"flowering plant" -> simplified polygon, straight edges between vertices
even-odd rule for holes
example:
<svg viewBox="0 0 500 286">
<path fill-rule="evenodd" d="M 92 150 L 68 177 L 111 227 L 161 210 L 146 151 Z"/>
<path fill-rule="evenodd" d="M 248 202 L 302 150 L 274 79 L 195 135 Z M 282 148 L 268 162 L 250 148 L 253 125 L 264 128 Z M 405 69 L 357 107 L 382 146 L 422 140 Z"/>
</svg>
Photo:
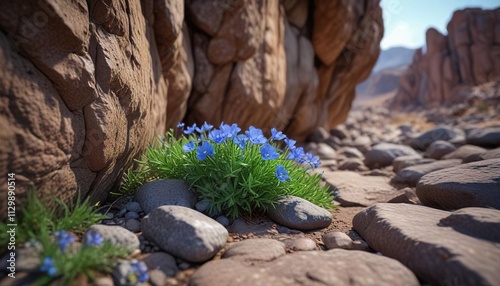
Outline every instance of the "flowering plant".
<svg viewBox="0 0 500 286">
<path fill-rule="evenodd" d="M 236 123 L 231 125 L 223 123 L 217 128 L 205 122 L 200 128 L 195 124 L 184 129 L 184 123 L 177 125 L 184 135 L 177 140 L 172 130 L 160 142 L 157 147 L 149 147 L 143 159 L 139 162 L 140 168 L 135 171 L 130 171 L 126 174 L 123 187 L 125 191 L 132 191 L 147 181 L 158 179 L 183 179 L 196 189 L 201 199 L 206 199 L 211 202 L 210 213 L 223 213 L 234 218 L 239 216 L 242 212 L 251 214 L 254 210 L 265 211 L 282 195 L 294 195 L 306 199 L 322 207 L 331 207 L 332 197 L 326 186 L 320 186 L 321 175 L 309 171 L 320 165 L 319 158 L 309 153 L 305 153 L 303 148 L 295 146 L 296 141 L 288 138 L 282 133 L 273 128 L 269 139 L 265 137 L 262 130 L 252 126 L 243 133 Z"/>
</svg>

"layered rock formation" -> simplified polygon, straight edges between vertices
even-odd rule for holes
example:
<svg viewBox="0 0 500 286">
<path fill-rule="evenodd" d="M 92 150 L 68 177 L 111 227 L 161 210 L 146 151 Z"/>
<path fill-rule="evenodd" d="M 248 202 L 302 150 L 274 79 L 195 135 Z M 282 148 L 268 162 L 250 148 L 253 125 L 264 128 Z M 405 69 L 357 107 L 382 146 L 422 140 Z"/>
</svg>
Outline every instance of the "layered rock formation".
<svg viewBox="0 0 500 286">
<path fill-rule="evenodd" d="M 447 27 L 448 35 L 443 35 L 434 28 L 429 29 L 426 34 L 427 51 L 423 53 L 422 49 L 417 50 L 407 73 L 400 79 L 400 87 L 392 103 L 392 107 L 422 106 L 426 107 L 463 101 L 472 87 L 494 81 L 500 81 L 500 28 L 500 8 L 494 10 L 468 9 L 456 11 Z"/>
<path fill-rule="evenodd" d="M 383 30 L 379 0 L 367 0 L 354 2 L 336 1 L 251 1 L 247 0 L 187 1 L 128 1 L 94 0 L 88 1 L 32 0 L 21 3 L 0 1 L 0 149 L 0 170 L 16 173 L 19 201 L 29 186 L 34 186 L 41 196 L 55 195 L 67 201 L 78 193 L 91 196 L 94 201 L 102 200 L 123 172 L 152 139 L 180 121 L 197 122 L 208 121 L 217 125 L 220 121 L 235 122 L 244 127 L 254 125 L 264 128 L 276 127 L 301 140 L 319 126 L 331 127 L 345 120 L 353 99 L 355 85 L 367 77 L 378 55 Z M 1 175 L 0 185 L 6 186 L 6 175 Z M 3 204 L 0 208 L 1 217 L 6 213 Z M 0 195 L 5 197 L 5 188 L 1 188 Z"/>
</svg>

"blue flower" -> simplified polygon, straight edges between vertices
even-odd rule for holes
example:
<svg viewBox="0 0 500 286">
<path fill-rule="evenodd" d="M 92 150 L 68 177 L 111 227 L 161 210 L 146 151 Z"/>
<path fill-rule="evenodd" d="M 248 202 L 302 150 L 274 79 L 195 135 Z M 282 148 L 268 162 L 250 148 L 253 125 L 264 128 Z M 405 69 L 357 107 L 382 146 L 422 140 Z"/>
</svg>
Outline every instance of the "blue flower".
<svg viewBox="0 0 500 286">
<path fill-rule="evenodd" d="M 205 131 L 210 131 L 213 127 L 214 126 L 209 124 L 205 121 L 203 125 L 202 124 L 201 128 L 196 128 L 196 131 L 199 133 L 203 133 Z"/>
<path fill-rule="evenodd" d="M 319 157 L 314 155 L 315 154 L 310 153 L 306 153 L 304 159 L 307 164 L 311 165 L 313 169 L 318 167 L 320 165 L 320 161 Z"/>
<path fill-rule="evenodd" d="M 87 233 L 85 235 L 85 246 L 89 247 L 94 245 L 98 246 L 104 243 L 104 239 L 100 234 L 96 232 L 91 230 L 92 231 L 87 231 Z"/>
<path fill-rule="evenodd" d="M 271 139 L 278 141 L 287 138 L 286 135 L 285 135 L 280 131 L 278 132 L 276 128 L 272 128 L 271 131 L 272 134 Z"/>
<path fill-rule="evenodd" d="M 195 122 L 192 126 L 188 126 L 186 130 L 182 131 L 184 132 L 184 134 L 188 135 L 194 132 L 195 131 L 197 126 Z"/>
<path fill-rule="evenodd" d="M 72 243 L 76 240 L 75 239 L 69 232 L 62 230 L 60 231 L 56 231 L 54 234 L 58 240 L 57 243 L 62 251 L 64 252 L 67 247 Z"/>
<path fill-rule="evenodd" d="M 279 181 L 284 182 L 288 180 L 289 180 L 289 172 L 281 165 L 277 165 L 275 175 L 278 179 Z"/>
<path fill-rule="evenodd" d="M 221 131 L 223 131 L 226 135 L 227 138 L 232 138 L 236 137 L 241 130 L 241 127 L 240 129 L 236 123 L 235 125 L 235 123 L 231 125 L 225 124 L 223 121 L 220 126 Z"/>
<path fill-rule="evenodd" d="M 278 158 L 279 156 L 279 154 L 277 153 L 275 148 L 269 144 L 264 144 L 260 149 L 260 150 L 262 157 L 263 160 L 273 160 Z"/>
<path fill-rule="evenodd" d="M 148 273 L 148 269 L 145 263 L 141 261 L 134 261 L 133 263 L 132 261 L 131 267 L 133 271 L 137 278 L 137 281 L 141 283 L 142 283 L 146 282 L 149 278 Z"/>
<path fill-rule="evenodd" d="M 205 141 L 204 141 L 201 146 L 200 145 L 197 149 L 197 156 L 196 156 L 198 160 L 203 160 L 208 156 L 214 156 L 214 147 L 209 143 Z"/>
<path fill-rule="evenodd" d="M 267 142 L 267 140 L 263 135 L 263 134 L 262 130 L 254 127 L 255 126 L 250 126 L 248 131 L 245 132 L 245 133 L 248 137 L 250 142 L 253 144 L 263 144 Z"/>
<path fill-rule="evenodd" d="M 291 150 L 297 147 L 295 147 L 296 140 L 286 138 L 284 141 L 286 144 L 288 148 L 289 149 Z"/>
<path fill-rule="evenodd" d="M 183 145 L 183 148 L 184 152 L 190 152 L 194 150 L 195 148 L 195 143 L 191 141 Z"/>
<path fill-rule="evenodd" d="M 57 272 L 57 268 L 55 267 L 53 258 L 49 257 L 45 257 L 40 267 L 40 271 L 45 272 L 50 276 L 53 277 L 55 276 Z"/>
<path fill-rule="evenodd" d="M 208 138 L 213 141 L 217 144 L 219 144 L 225 141 L 228 135 L 221 130 L 215 129 L 209 133 Z"/>
<path fill-rule="evenodd" d="M 184 123 L 180 122 L 177 124 L 177 128 L 182 128 L 186 125 Z"/>
<path fill-rule="evenodd" d="M 299 163 L 304 163 L 305 161 L 305 153 L 302 147 L 296 147 L 290 150 L 292 151 L 288 154 L 288 155 L 287 159 L 294 160 Z"/>
<path fill-rule="evenodd" d="M 246 142 L 250 139 L 244 134 L 240 134 L 233 138 L 233 142 L 238 145 L 239 148 L 244 149 L 246 144 Z"/>
</svg>

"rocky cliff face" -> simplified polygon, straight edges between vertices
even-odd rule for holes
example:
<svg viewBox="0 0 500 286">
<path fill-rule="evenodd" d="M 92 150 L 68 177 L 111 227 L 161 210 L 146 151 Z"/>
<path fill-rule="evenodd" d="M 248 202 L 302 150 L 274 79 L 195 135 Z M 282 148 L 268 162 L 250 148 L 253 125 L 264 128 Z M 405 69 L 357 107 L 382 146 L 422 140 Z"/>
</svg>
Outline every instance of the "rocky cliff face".
<svg viewBox="0 0 500 286">
<path fill-rule="evenodd" d="M 500 80 L 500 8 L 494 10 L 466 9 L 455 12 L 447 27 L 448 35 L 443 35 L 433 28 L 428 30 L 426 36 L 427 50 L 425 54 L 420 48 L 415 54 L 408 71 L 400 80 L 400 88 L 392 103 L 392 107 L 423 106 L 436 106 L 448 103 L 464 101 L 464 91 L 473 86 L 484 84 L 488 82 Z"/>
<path fill-rule="evenodd" d="M 29 186 L 35 186 L 42 197 L 50 193 L 68 201 L 79 192 L 95 201 L 103 199 L 123 172 L 152 139 L 180 121 L 195 122 L 237 122 L 241 126 L 255 125 L 264 128 L 276 127 L 287 131 L 292 136 L 303 139 L 319 126 L 331 127 L 345 120 L 353 99 L 355 85 L 367 77 L 378 55 L 383 30 L 379 1 L 270 1 L 222 0 L 158 1 L 92 0 L 88 1 L 30 0 L 22 2 L 0 1 L 0 170 L 16 173 L 19 200 Z M 6 176 L 2 175 L 0 185 L 6 186 Z M 5 187 L 0 192 L 5 198 Z M 3 204 L 0 213 L 5 214 Z"/>
</svg>

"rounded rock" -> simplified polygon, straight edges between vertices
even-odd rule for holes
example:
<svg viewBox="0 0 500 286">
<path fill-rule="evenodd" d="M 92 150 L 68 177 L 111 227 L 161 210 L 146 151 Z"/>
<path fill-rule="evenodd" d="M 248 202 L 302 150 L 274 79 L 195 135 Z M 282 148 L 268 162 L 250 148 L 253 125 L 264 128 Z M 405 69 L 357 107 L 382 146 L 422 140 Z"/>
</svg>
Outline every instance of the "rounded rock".
<svg viewBox="0 0 500 286">
<path fill-rule="evenodd" d="M 304 199 L 293 196 L 284 196 L 276 201 L 274 208 L 270 208 L 267 213 L 272 220 L 284 226 L 300 230 L 309 230 L 327 227 L 332 221 L 332 215 L 329 211 L 318 206 Z"/>
<path fill-rule="evenodd" d="M 120 247 L 124 247 L 131 252 L 139 248 L 140 243 L 138 238 L 135 234 L 128 230 L 120 226 L 102 225 L 96 225 L 91 226 L 86 232 L 93 231 L 101 235 L 105 240 L 110 241 L 114 245 Z"/>
<path fill-rule="evenodd" d="M 339 248 L 347 250 L 351 250 L 353 247 L 353 242 L 351 238 L 346 234 L 342 232 L 336 231 L 332 232 L 331 232 L 324 234 L 322 239 L 327 249 L 332 249 Z"/>
<path fill-rule="evenodd" d="M 140 232 L 141 228 L 140 227 L 140 222 L 138 220 L 134 219 L 128 219 L 125 224 L 125 228 L 134 233 Z"/>
<path fill-rule="evenodd" d="M 223 226 L 214 220 L 192 209 L 180 206 L 168 205 L 156 208 L 152 211 L 142 220 L 141 225 L 142 232 L 146 239 L 155 243 L 165 251 L 190 262 L 200 262 L 205 261 L 213 257 L 226 243 L 228 232 Z"/>
<path fill-rule="evenodd" d="M 147 214 L 156 208 L 165 205 L 176 205 L 190 208 L 194 208 L 197 200 L 197 197 L 195 192 L 189 189 L 189 185 L 184 180 L 156 180 L 145 184 L 140 187 L 135 195 L 134 199 L 139 203 L 143 211 Z"/>
<path fill-rule="evenodd" d="M 142 211 L 140 204 L 138 202 L 132 201 L 133 202 L 128 202 L 124 207 L 130 212 L 134 212 L 138 213 Z"/>
<path fill-rule="evenodd" d="M 230 224 L 230 219 L 225 216 L 218 216 L 216 219 L 216 221 L 225 227 L 229 226 Z"/>
</svg>

